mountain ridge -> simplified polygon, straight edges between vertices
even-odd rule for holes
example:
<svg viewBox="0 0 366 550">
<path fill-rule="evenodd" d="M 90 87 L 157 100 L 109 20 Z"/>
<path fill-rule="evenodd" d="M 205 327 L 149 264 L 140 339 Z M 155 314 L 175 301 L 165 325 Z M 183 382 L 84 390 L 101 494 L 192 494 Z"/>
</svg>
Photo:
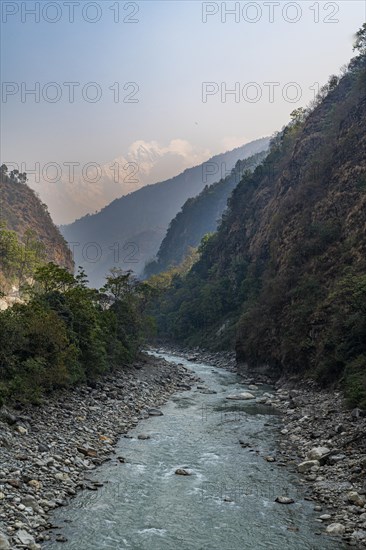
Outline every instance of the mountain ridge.
<svg viewBox="0 0 366 550">
<path fill-rule="evenodd" d="M 238 362 L 253 371 L 264 370 L 277 376 L 290 374 L 314 378 L 324 385 L 342 381 L 351 404 L 366 405 L 366 325 L 365 321 L 366 285 L 366 89 L 366 60 L 364 54 L 352 59 L 347 70 L 341 77 L 331 77 L 309 110 L 299 109 L 292 113 L 292 122 L 271 140 L 270 152 L 265 161 L 274 167 L 273 175 L 257 168 L 253 174 L 245 176 L 233 192 L 218 232 L 201 244 L 199 259 L 186 276 L 175 276 L 153 310 L 160 328 L 160 335 L 191 346 L 198 345 L 215 349 L 236 349 Z"/>
<path fill-rule="evenodd" d="M 170 222 L 188 198 L 197 194 L 207 185 L 217 180 L 221 171 L 230 172 L 238 159 L 254 154 L 267 146 L 269 138 L 261 138 L 224 154 L 216 155 L 204 163 L 188 169 L 171 179 L 146 186 L 120 198 L 113 201 L 97 213 L 82 217 L 72 224 L 60 227 L 61 232 L 74 249 L 75 263 L 84 267 L 92 285 L 99 286 L 111 267 L 121 267 L 125 269 L 132 269 L 138 276 L 142 273 L 146 262 L 155 256 Z M 150 236 L 148 242 L 142 237 L 147 230 Z M 87 258 L 90 251 L 94 254 L 93 259 Z"/>
<path fill-rule="evenodd" d="M 14 170 L 8 174 L 6 166 L 2 164 L 0 174 L 0 221 L 6 222 L 6 228 L 11 231 L 15 232 L 22 243 L 28 230 L 34 234 L 34 237 L 44 248 L 45 259 L 73 271 L 74 266 L 71 254 L 66 242 L 56 225 L 53 222 L 46 205 L 40 200 L 35 191 L 28 186 L 26 182 L 26 174 L 20 174 Z"/>
<path fill-rule="evenodd" d="M 196 248 L 204 236 L 217 230 L 218 224 L 227 206 L 227 201 L 230 194 L 239 182 L 246 171 L 252 170 L 262 162 L 269 152 L 265 150 L 242 160 L 238 160 L 230 174 L 209 186 L 208 185 L 195 197 L 189 198 L 175 217 L 170 223 L 166 234 L 161 244 L 157 254 L 156 260 L 146 266 L 144 274 L 148 276 L 162 272 L 170 267 L 180 265 L 191 248 Z"/>
</svg>

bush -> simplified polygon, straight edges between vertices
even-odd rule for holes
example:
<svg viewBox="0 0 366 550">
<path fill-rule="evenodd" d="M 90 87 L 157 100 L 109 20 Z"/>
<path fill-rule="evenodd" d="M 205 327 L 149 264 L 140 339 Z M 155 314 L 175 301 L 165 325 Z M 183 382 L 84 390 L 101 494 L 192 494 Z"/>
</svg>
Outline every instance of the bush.
<svg viewBox="0 0 366 550">
<path fill-rule="evenodd" d="M 65 270 L 50 263 L 37 269 L 34 275 L 35 284 L 27 289 L 28 299 L 25 304 L 18 304 L 0 314 L 0 401 L 12 400 L 38 402 L 45 393 L 85 381 L 93 381 L 99 376 L 111 369 L 131 362 L 139 351 L 143 334 L 143 312 L 140 306 L 143 299 L 143 291 L 140 284 L 134 281 L 130 273 L 115 272 L 108 279 L 103 292 L 88 288 L 83 271 L 75 277 Z"/>
</svg>

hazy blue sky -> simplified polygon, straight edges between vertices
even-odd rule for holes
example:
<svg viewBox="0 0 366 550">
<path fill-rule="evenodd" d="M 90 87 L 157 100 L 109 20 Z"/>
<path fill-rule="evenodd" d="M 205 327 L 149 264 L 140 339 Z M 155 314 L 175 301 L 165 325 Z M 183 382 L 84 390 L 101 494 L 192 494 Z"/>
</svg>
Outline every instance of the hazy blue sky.
<svg viewBox="0 0 366 550">
<path fill-rule="evenodd" d="M 108 166 L 116 158 L 139 162 L 149 161 L 139 185 L 149 182 L 149 170 L 156 163 L 162 163 L 158 172 L 160 178 L 174 174 L 174 158 L 180 169 L 250 140 L 273 133 L 287 122 L 292 109 L 310 102 L 318 83 L 322 84 L 352 57 L 353 35 L 366 19 L 365 0 L 330 2 L 237 2 L 163 1 L 119 2 L 106 0 L 101 2 L 39 2 L 40 22 L 24 10 L 37 8 L 37 2 L 2 2 L 1 74 L 3 83 L 1 108 L 2 112 L 1 161 L 26 162 L 28 170 L 35 164 L 78 162 L 82 166 L 89 161 Z M 63 188 L 66 169 L 57 187 L 41 178 L 40 183 L 32 183 L 48 203 L 57 222 L 64 221 L 96 208 L 129 189 L 117 186 L 112 194 L 104 196 L 104 185 L 92 185 L 88 179 L 88 193 L 84 194 L 77 182 Z M 39 103 L 30 95 L 22 96 L 22 90 L 34 88 L 39 83 Z M 223 99 L 219 92 L 236 87 L 240 88 L 240 98 L 230 95 Z M 136 86 L 122 87 L 132 81 L 139 87 L 132 103 L 123 102 Z M 76 82 L 74 103 L 69 102 L 69 89 L 64 82 Z M 202 98 L 203 82 L 217 83 L 208 87 L 216 94 Z M 225 20 L 224 7 L 241 11 Z M 292 103 L 282 97 L 286 90 L 291 99 L 301 94 L 299 101 Z M 115 102 L 116 82 L 120 89 L 119 102 Z M 98 90 L 102 94 L 99 101 L 91 102 Z M 271 102 L 269 82 L 275 83 Z M 74 22 L 69 22 L 72 5 L 74 9 Z M 97 87 L 84 87 L 91 82 L 97 83 Z M 51 101 L 59 93 L 59 101 Z M 77 197 L 73 203 L 73 188 Z"/>
</svg>

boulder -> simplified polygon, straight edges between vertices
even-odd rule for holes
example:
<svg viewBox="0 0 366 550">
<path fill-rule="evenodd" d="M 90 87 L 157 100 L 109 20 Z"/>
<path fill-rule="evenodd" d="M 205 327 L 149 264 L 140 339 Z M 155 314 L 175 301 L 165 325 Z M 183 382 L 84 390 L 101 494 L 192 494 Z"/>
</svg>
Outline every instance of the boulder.
<svg viewBox="0 0 366 550">
<path fill-rule="evenodd" d="M 345 533 L 345 526 L 339 523 L 333 523 L 329 525 L 328 525 L 326 529 L 326 533 L 333 535 L 341 535 Z"/>
<path fill-rule="evenodd" d="M 363 507 L 365 504 L 365 499 L 355 491 L 351 491 L 347 494 L 347 498 L 348 502 L 357 506 Z"/>
<path fill-rule="evenodd" d="M 193 475 L 190 473 L 192 472 L 190 472 L 185 469 L 178 468 L 175 472 L 176 475 L 187 476 Z"/>
<path fill-rule="evenodd" d="M 9 541 L 7 537 L 4 533 L 0 531 L 0 550 L 10 550 L 10 545 Z"/>
<path fill-rule="evenodd" d="M 82 454 L 87 457 L 96 458 L 97 456 L 97 451 L 93 449 L 89 448 L 77 447 L 78 452 Z"/>
<path fill-rule="evenodd" d="M 27 495 L 22 498 L 22 503 L 25 507 L 30 508 L 31 508 L 35 511 L 38 512 L 40 511 L 40 507 L 37 501 L 34 497 L 30 495 Z"/>
<path fill-rule="evenodd" d="M 326 447 L 321 446 L 319 447 L 315 447 L 310 450 L 307 455 L 308 460 L 320 460 L 323 456 L 328 454 L 329 452 L 330 454 L 330 449 Z"/>
<path fill-rule="evenodd" d="M 339 462 L 347 458 L 345 454 L 336 454 L 329 456 L 327 462 L 329 465 L 334 465 Z"/>
<path fill-rule="evenodd" d="M 233 400 L 246 400 L 255 399 L 255 397 L 252 393 L 248 392 L 242 392 L 238 394 L 234 394 L 226 397 L 226 399 Z"/>
<path fill-rule="evenodd" d="M 36 492 L 40 490 L 42 487 L 42 483 L 38 480 L 32 479 L 28 482 L 28 486 L 32 487 Z"/>
<path fill-rule="evenodd" d="M 16 431 L 21 435 L 26 435 L 28 433 L 26 428 L 20 425 L 16 426 Z"/>
<path fill-rule="evenodd" d="M 298 471 L 301 473 L 305 473 L 309 471 L 313 468 L 318 469 L 320 465 L 318 460 L 308 460 L 298 464 Z"/>
<path fill-rule="evenodd" d="M 35 540 L 33 536 L 29 534 L 26 530 L 22 529 L 21 529 L 17 531 L 16 536 L 22 545 L 31 546 L 35 544 Z"/>
</svg>

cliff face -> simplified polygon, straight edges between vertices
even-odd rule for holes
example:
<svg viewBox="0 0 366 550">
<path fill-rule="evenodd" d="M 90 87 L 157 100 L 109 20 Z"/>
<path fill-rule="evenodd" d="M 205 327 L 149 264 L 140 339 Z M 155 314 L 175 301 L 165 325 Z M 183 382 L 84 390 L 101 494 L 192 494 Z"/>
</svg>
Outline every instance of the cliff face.
<svg viewBox="0 0 366 550">
<path fill-rule="evenodd" d="M 44 245 L 45 257 L 46 261 L 51 261 L 72 271 L 74 267 L 71 253 L 66 242 L 52 220 L 45 205 L 40 200 L 32 189 L 27 185 L 16 177 L 11 177 L 3 172 L 0 175 L 0 221 L 5 221 L 7 228 L 16 232 L 20 240 L 24 240 L 25 235 L 28 230 L 31 230 L 38 241 Z"/>
<path fill-rule="evenodd" d="M 238 358 L 253 367 L 266 364 L 280 372 L 303 372 L 307 370 L 325 382 L 344 375 L 348 367 L 355 361 L 365 361 L 366 341 L 365 323 L 366 287 L 366 108 L 365 64 L 361 57 L 358 63 L 327 96 L 300 127 L 294 138 L 284 142 L 277 152 L 275 146 L 272 154 L 278 173 L 271 182 L 267 179 L 258 181 L 255 191 L 249 194 L 242 189 L 238 189 L 237 202 L 233 207 L 231 229 L 227 235 L 231 242 L 236 242 L 236 253 L 248 262 L 248 274 L 256 274 L 259 285 L 251 302 L 246 296 L 239 325 L 236 346 Z M 235 229 L 235 223 L 245 239 L 240 238 Z"/>
<path fill-rule="evenodd" d="M 211 185 L 206 187 L 195 197 L 188 199 L 176 217 L 171 221 L 166 235 L 159 249 L 156 260 L 147 265 L 145 272 L 146 276 L 159 273 L 182 262 L 191 248 L 196 248 L 206 234 L 216 231 L 218 224 L 227 205 L 228 198 L 243 176 L 245 172 L 253 170 L 263 161 L 267 154 L 267 148 L 261 152 L 246 159 L 237 162 L 230 175 Z"/>
<path fill-rule="evenodd" d="M 289 125 L 272 140 L 269 154 L 262 167 L 257 168 L 252 176 L 245 176 L 233 193 L 219 230 L 203 247 L 200 259 L 185 279 L 175 281 L 161 302 L 158 317 L 162 333 L 189 344 L 203 344 L 214 348 L 236 346 L 238 360 L 253 369 L 265 367 L 276 374 L 312 375 L 324 384 L 343 379 L 351 402 L 366 401 L 366 92 L 365 55 L 352 60 L 348 71 L 339 80 L 333 76 L 312 110 L 306 112 L 298 111 Z"/>
</svg>

